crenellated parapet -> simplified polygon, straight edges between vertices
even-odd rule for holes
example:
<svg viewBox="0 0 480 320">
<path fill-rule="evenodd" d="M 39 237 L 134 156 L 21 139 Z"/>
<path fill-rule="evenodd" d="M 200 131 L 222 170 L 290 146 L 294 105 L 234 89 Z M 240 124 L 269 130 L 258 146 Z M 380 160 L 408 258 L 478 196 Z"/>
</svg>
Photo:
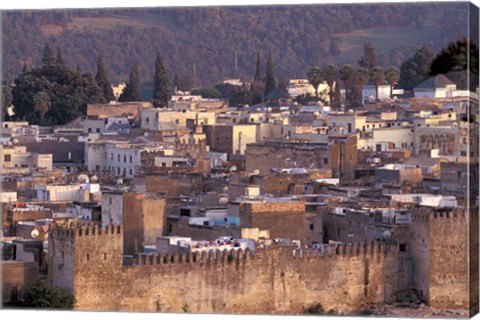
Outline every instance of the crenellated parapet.
<svg viewBox="0 0 480 320">
<path fill-rule="evenodd" d="M 275 247 L 259 249 L 254 254 L 250 249 L 228 250 L 216 250 L 200 252 L 180 253 L 163 255 L 153 254 L 141 254 L 136 256 L 135 266 L 156 266 L 177 265 L 192 266 L 190 267 L 224 264 L 248 264 L 249 261 L 258 260 L 273 255 L 277 252 L 281 252 L 281 257 L 284 262 L 288 262 L 297 263 L 304 259 L 318 259 L 320 264 L 322 259 L 349 258 L 375 258 L 382 259 L 397 252 L 397 246 L 393 244 L 387 244 L 383 242 L 365 242 L 363 243 L 351 243 L 340 245 L 334 245 L 330 244 L 320 245 L 315 249 L 295 249 L 288 247 Z"/>
<path fill-rule="evenodd" d="M 372 241 L 370 242 L 334 244 L 317 244 L 315 249 L 310 248 L 306 249 L 296 250 L 292 253 L 294 258 L 303 257 L 313 258 L 324 257 L 355 257 L 372 255 L 379 256 L 385 256 L 389 254 L 392 254 L 397 251 L 397 245 L 393 244 L 388 244 L 384 242 L 376 242 Z"/>
<path fill-rule="evenodd" d="M 181 253 L 161 255 L 155 254 L 140 254 L 136 256 L 136 266 L 152 265 L 154 266 L 163 265 L 185 264 L 195 266 L 195 265 L 214 264 L 237 263 L 244 262 L 254 258 L 254 254 L 248 248 L 244 250 L 240 249 L 236 250 L 217 250 L 198 252 Z"/>
<path fill-rule="evenodd" d="M 52 224 L 50 227 L 50 233 L 53 238 L 58 240 L 77 239 L 81 238 L 83 239 L 87 239 L 90 237 L 110 237 L 112 236 L 123 237 L 123 225 L 108 225 L 104 228 L 92 223 L 88 224 L 84 223 L 77 223 L 73 222 L 69 224 Z"/>
<path fill-rule="evenodd" d="M 478 220 L 478 211 L 470 210 L 469 214 L 468 209 L 461 207 L 454 208 L 452 207 L 437 207 L 417 206 L 412 213 L 412 223 L 443 222 L 447 223 L 450 222 L 460 222 L 465 221 L 466 217 L 477 218 Z"/>
</svg>

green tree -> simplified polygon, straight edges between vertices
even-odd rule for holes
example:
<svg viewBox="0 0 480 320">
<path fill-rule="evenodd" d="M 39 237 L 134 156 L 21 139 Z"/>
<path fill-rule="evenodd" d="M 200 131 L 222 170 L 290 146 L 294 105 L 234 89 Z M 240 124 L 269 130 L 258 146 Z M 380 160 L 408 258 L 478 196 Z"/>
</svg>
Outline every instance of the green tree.
<svg viewBox="0 0 480 320">
<path fill-rule="evenodd" d="M 20 75 L 15 81 L 15 85 L 12 91 L 12 101 L 15 106 L 15 117 L 22 120 L 26 120 L 34 124 L 39 124 L 41 120 L 40 115 L 43 115 L 43 122 L 55 125 L 60 125 L 86 114 L 86 107 L 88 103 L 105 103 L 101 90 L 91 76 L 87 74 L 82 75 L 64 65 L 55 65 L 34 69 L 27 73 Z M 47 94 L 50 99 L 49 110 L 45 111 L 47 106 L 41 104 Z"/>
<path fill-rule="evenodd" d="M 338 85 L 340 81 L 340 80 L 338 77 L 335 82 L 336 83 L 333 97 L 333 101 L 332 106 L 336 109 L 340 109 L 342 105 L 342 100 L 340 86 Z"/>
<path fill-rule="evenodd" d="M 47 43 L 45 46 L 44 52 L 42 58 L 42 65 L 45 67 L 50 67 L 54 65 L 55 63 L 55 59 L 54 54 L 49 44 Z"/>
<path fill-rule="evenodd" d="M 256 66 L 254 78 L 254 81 L 262 81 L 261 68 L 261 62 L 260 53 L 258 52 L 257 51 Z"/>
<path fill-rule="evenodd" d="M 47 309 L 56 309 L 69 310 L 74 308 L 75 303 L 75 299 L 72 293 L 67 289 L 58 287 L 50 288 L 47 287 L 44 281 L 39 281 L 26 288 L 24 294 L 24 301 L 26 306 L 29 307 Z"/>
<path fill-rule="evenodd" d="M 191 94 L 194 95 L 199 95 L 203 97 L 204 98 L 210 98 L 215 99 L 222 98 L 222 94 L 221 93 L 218 89 L 214 88 L 201 88 L 199 89 L 195 89 L 191 91 Z"/>
<path fill-rule="evenodd" d="M 349 101 L 350 96 L 349 94 L 351 89 L 355 84 L 355 70 L 351 65 L 347 64 L 341 67 L 339 71 L 339 77 L 341 81 L 345 84 L 345 102 Z"/>
<path fill-rule="evenodd" d="M 247 105 L 251 105 L 252 103 L 252 93 L 247 87 L 243 86 L 239 87 L 236 87 L 232 93 L 229 100 L 229 105 L 234 107 Z"/>
<path fill-rule="evenodd" d="M 359 99 L 363 99 L 363 95 L 361 93 L 363 89 L 368 82 L 370 78 L 370 74 L 368 70 L 365 68 L 361 67 L 357 69 L 356 74 L 356 79 L 357 85 L 359 89 L 361 98 Z"/>
<path fill-rule="evenodd" d="M 138 66 L 136 63 L 131 69 L 129 77 L 129 79 L 119 98 L 119 101 L 125 102 L 126 101 L 139 101 L 141 100 L 140 95 L 140 84 Z"/>
<path fill-rule="evenodd" d="M 35 94 L 33 99 L 34 105 L 34 110 L 38 115 L 40 119 L 40 125 L 43 121 L 46 113 L 50 110 L 52 103 L 51 99 L 47 92 L 43 91 L 40 91 Z"/>
<path fill-rule="evenodd" d="M 313 87 L 315 91 L 315 96 L 318 101 L 318 89 L 320 84 L 324 81 L 323 78 L 322 70 L 321 69 L 317 67 L 313 67 L 307 71 L 307 78 L 309 82 Z"/>
<path fill-rule="evenodd" d="M 64 65 L 64 62 L 62 50 L 60 46 L 57 47 L 57 52 L 56 63 L 62 65 Z"/>
<path fill-rule="evenodd" d="M 12 89 L 9 83 L 4 81 L 2 84 L 2 88 L 1 97 L 2 97 L 1 102 L 1 107 L 3 118 L 3 120 L 9 120 L 10 118 L 8 114 L 8 109 L 12 103 L 12 96 L 11 89 Z"/>
<path fill-rule="evenodd" d="M 276 80 L 274 74 L 274 70 L 273 63 L 272 54 L 273 53 L 269 52 L 267 62 L 266 74 L 265 83 L 265 96 L 276 88 Z"/>
<path fill-rule="evenodd" d="M 404 90 L 408 91 L 412 91 L 414 88 L 416 86 L 422 82 L 428 77 L 431 63 L 434 59 L 434 55 L 430 47 L 424 46 L 415 52 L 414 56 L 404 61 L 400 67 L 400 78 L 398 83 Z"/>
<path fill-rule="evenodd" d="M 371 78 L 375 87 L 375 95 L 377 101 L 379 96 L 378 94 L 379 88 L 379 87 L 383 82 L 385 78 L 385 76 L 383 68 L 376 66 L 378 67 L 374 67 L 371 72 Z"/>
<path fill-rule="evenodd" d="M 28 68 L 25 60 L 23 63 L 22 69 L 22 73 L 26 73 L 28 72 Z"/>
<path fill-rule="evenodd" d="M 334 103 L 333 102 L 334 90 L 334 85 L 336 85 L 336 82 L 339 76 L 339 74 L 337 69 L 334 64 L 330 64 L 325 66 L 321 69 L 321 71 L 322 75 L 329 87 L 329 92 L 330 104 Z"/>
<path fill-rule="evenodd" d="M 105 69 L 103 64 L 103 60 L 101 56 L 98 56 L 97 61 L 97 72 L 95 78 L 95 79 L 98 85 L 102 90 L 104 97 L 106 101 L 113 101 L 115 100 L 115 96 L 114 96 L 110 81 L 108 80 Z"/>
<path fill-rule="evenodd" d="M 394 97 L 393 96 L 393 90 L 394 86 L 398 81 L 400 78 L 400 70 L 397 68 L 393 66 L 390 67 L 385 70 L 385 80 L 389 83 L 390 87 L 390 98 Z"/>
<path fill-rule="evenodd" d="M 261 80 L 256 80 L 258 81 L 253 81 L 250 87 L 250 91 L 252 92 L 252 102 L 250 102 L 254 105 L 262 102 L 263 100 L 265 89 L 265 82 Z"/>
<path fill-rule="evenodd" d="M 430 67 L 430 75 L 445 74 L 452 80 L 464 87 L 468 87 L 469 90 L 475 91 L 479 84 L 479 49 L 477 44 L 473 41 L 467 38 L 454 42 L 452 42 L 437 55 L 433 60 Z M 470 83 L 465 83 L 468 76 L 470 79 Z"/>
<path fill-rule="evenodd" d="M 153 94 L 153 100 L 155 105 L 164 107 L 168 106 L 169 92 L 169 81 L 167 71 L 164 64 L 162 57 L 159 50 L 157 50 L 156 54 L 155 71 L 154 75 Z"/>
<path fill-rule="evenodd" d="M 377 66 L 377 60 L 376 56 L 375 49 L 370 43 L 366 43 L 364 46 L 364 54 L 359 61 L 359 66 L 365 68 L 370 72 L 372 71 L 375 66 Z"/>
</svg>

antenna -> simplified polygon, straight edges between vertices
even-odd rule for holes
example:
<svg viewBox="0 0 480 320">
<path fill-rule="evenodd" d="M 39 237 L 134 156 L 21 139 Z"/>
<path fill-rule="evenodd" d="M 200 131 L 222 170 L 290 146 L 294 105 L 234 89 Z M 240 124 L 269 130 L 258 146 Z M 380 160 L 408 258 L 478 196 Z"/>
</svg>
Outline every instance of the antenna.
<svg viewBox="0 0 480 320">
<path fill-rule="evenodd" d="M 194 64 L 193 67 L 193 71 L 194 83 L 193 87 L 196 88 L 196 64 Z"/>
<path fill-rule="evenodd" d="M 234 61 L 235 73 L 235 77 L 238 77 L 238 60 L 237 51 L 235 48 L 234 55 Z"/>
</svg>

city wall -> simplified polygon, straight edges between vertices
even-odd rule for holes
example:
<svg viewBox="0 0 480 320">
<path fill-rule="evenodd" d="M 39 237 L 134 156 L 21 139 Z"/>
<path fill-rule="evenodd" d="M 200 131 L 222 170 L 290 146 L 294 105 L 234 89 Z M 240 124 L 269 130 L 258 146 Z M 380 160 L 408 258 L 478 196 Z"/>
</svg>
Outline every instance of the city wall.
<svg viewBox="0 0 480 320">
<path fill-rule="evenodd" d="M 51 233 L 50 240 L 54 245 L 49 273 L 50 284 L 72 288 L 77 301 L 76 309 L 83 310 L 148 311 L 155 312 L 181 312 L 183 306 L 187 303 L 191 312 L 215 313 L 300 314 L 310 306 L 321 303 L 326 310 L 332 309 L 338 312 L 351 312 L 363 310 L 370 303 L 393 303 L 396 289 L 396 247 L 375 244 L 349 245 L 339 247 L 325 247 L 321 250 L 294 254 L 289 247 L 258 249 L 253 256 L 249 251 L 223 252 L 208 255 L 140 256 L 134 265 L 122 264 L 123 228 L 108 226 L 106 230 L 95 228 L 62 230 L 58 228 Z M 68 252 L 67 248 L 75 246 L 74 250 Z"/>
</svg>

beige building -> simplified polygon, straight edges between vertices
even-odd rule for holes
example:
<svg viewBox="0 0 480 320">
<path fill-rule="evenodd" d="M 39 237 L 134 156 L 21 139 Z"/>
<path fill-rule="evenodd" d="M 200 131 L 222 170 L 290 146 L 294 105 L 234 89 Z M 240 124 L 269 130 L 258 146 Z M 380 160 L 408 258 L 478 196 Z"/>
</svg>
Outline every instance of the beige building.
<svg viewBox="0 0 480 320">
<path fill-rule="evenodd" d="M 255 143 L 257 138 L 257 126 L 253 124 L 238 124 L 234 125 L 210 125 L 204 126 L 204 131 L 206 135 L 207 143 L 210 147 L 212 151 L 228 153 L 230 155 L 235 154 L 244 155 L 247 145 L 251 143 Z"/>
<path fill-rule="evenodd" d="M 39 169 L 52 170 L 53 162 L 52 154 L 43 154 L 27 152 L 26 146 L 6 146 L 0 145 L 0 151 L 1 155 L 0 160 L 0 165 L 2 172 L 11 171 L 17 168 L 28 168 L 34 170 Z"/>
<path fill-rule="evenodd" d="M 359 139 L 357 146 L 359 150 L 364 150 L 387 151 L 386 149 L 403 149 L 413 151 L 414 143 L 414 131 L 412 127 L 387 127 L 381 128 L 374 129 L 371 136 L 366 138 Z M 385 149 L 384 145 L 389 147 Z"/>
<path fill-rule="evenodd" d="M 195 124 L 202 125 L 216 124 L 216 116 L 215 112 L 182 111 L 176 111 L 160 109 L 143 109 L 141 117 L 141 129 L 156 131 L 167 130 L 175 130 L 179 128 L 184 128 L 188 127 L 192 129 Z"/>
</svg>

